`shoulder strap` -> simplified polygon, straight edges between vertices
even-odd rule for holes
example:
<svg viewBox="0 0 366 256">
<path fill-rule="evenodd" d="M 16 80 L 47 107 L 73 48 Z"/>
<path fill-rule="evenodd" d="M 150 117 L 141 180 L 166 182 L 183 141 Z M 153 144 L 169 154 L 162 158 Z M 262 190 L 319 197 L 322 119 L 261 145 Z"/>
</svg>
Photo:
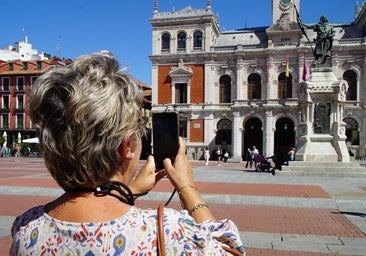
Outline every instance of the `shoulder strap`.
<svg viewBox="0 0 366 256">
<path fill-rule="evenodd" d="M 164 207 L 164 203 L 161 203 L 158 208 L 157 211 L 157 252 L 158 256 L 165 256 L 165 247 L 164 232 L 163 215 Z"/>
<path fill-rule="evenodd" d="M 232 248 L 231 248 L 227 246 L 222 246 L 224 250 L 230 254 L 231 255 L 238 256 L 242 256 L 244 255 L 237 250 Z"/>
<path fill-rule="evenodd" d="M 157 255 L 160 256 L 164 256 L 166 255 L 165 248 L 164 229 L 163 219 L 164 211 L 164 203 L 162 203 L 158 206 L 157 213 Z M 222 246 L 225 251 L 232 255 L 236 256 L 236 255 L 240 256 L 244 255 L 235 249 L 231 248 L 227 246 Z"/>
</svg>

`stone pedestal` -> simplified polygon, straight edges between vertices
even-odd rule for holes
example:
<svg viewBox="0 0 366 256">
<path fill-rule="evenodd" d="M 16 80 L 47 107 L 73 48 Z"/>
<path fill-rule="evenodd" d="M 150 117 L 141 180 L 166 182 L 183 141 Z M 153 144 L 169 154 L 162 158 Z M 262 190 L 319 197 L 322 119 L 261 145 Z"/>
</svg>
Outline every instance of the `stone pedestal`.
<svg viewBox="0 0 366 256">
<path fill-rule="evenodd" d="M 282 166 L 282 171 L 277 170 L 275 175 L 284 176 L 312 176 L 335 177 L 366 177 L 366 169 L 356 162 L 335 162 L 313 161 L 306 162 L 300 161 L 290 161 L 288 166 Z"/>
<path fill-rule="evenodd" d="M 346 99 L 346 93 L 348 89 L 348 85 L 346 81 L 337 79 L 330 67 L 314 67 L 311 71 L 311 75 L 308 81 L 300 83 L 299 90 L 299 103 L 301 120 L 298 127 L 298 142 L 296 156 L 296 161 L 315 162 L 350 162 L 350 157 L 346 145 L 345 124 L 343 121 L 343 113 L 344 103 Z"/>
<path fill-rule="evenodd" d="M 333 145 L 334 138 L 329 135 L 314 135 L 312 136 L 305 136 L 301 137 L 301 142 L 300 139 L 298 145 L 299 149 L 296 154 L 296 161 L 304 161 L 327 162 L 338 162 L 338 155 Z"/>
</svg>

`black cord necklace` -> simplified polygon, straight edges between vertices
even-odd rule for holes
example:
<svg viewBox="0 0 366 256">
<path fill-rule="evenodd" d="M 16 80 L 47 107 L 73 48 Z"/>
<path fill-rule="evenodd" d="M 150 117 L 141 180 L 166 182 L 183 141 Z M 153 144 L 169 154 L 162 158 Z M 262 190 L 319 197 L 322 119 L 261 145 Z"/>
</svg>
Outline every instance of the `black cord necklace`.
<svg viewBox="0 0 366 256">
<path fill-rule="evenodd" d="M 117 181 L 109 181 L 94 189 L 94 194 L 98 196 L 103 195 L 109 195 L 114 197 L 118 199 L 122 202 L 128 204 L 132 206 L 134 205 L 134 197 L 137 196 L 142 196 L 147 194 L 147 192 L 139 194 L 133 194 L 129 187 L 125 184 L 121 182 Z M 116 193 L 112 193 L 113 190 L 117 191 L 120 195 L 114 194 Z"/>
</svg>

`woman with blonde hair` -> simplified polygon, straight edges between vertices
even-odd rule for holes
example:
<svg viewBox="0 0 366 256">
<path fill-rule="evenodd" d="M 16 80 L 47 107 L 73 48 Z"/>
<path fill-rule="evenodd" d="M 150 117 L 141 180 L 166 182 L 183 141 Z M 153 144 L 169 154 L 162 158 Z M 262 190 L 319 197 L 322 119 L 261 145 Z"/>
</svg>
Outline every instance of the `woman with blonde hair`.
<svg viewBox="0 0 366 256">
<path fill-rule="evenodd" d="M 142 168 L 138 169 L 141 150 L 141 138 L 146 132 L 140 109 L 143 101 L 142 91 L 120 71 L 118 61 L 108 52 L 100 52 L 80 57 L 72 64 L 63 68 L 55 68 L 38 78 L 32 89 L 30 99 L 30 116 L 36 128 L 46 165 L 52 176 L 64 191 L 63 195 L 45 205 L 36 206 L 16 218 L 11 229 L 13 240 L 9 255 L 154 255 L 157 251 L 157 209 L 144 209 L 134 206 L 135 199 L 149 192 L 163 176 L 167 176 L 172 184 L 178 191 L 183 209 L 179 211 L 169 208 L 164 209 L 164 234 L 171 234 L 165 238 L 165 250 L 168 255 L 225 255 L 228 247 L 234 248 L 244 255 L 245 251 L 236 226 L 231 220 L 216 220 L 195 186 L 192 168 L 185 154 L 186 148 L 182 140 L 174 164 L 168 159 L 164 159 L 164 169 L 156 173 L 154 158 L 150 155 Z"/>
</svg>

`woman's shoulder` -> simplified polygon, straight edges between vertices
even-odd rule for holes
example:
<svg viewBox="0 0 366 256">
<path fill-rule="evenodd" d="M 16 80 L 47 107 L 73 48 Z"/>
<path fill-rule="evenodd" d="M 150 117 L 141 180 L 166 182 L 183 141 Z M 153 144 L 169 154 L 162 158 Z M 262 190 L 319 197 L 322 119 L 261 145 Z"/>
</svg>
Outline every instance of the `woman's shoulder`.
<svg viewBox="0 0 366 256">
<path fill-rule="evenodd" d="M 16 217 L 16 218 L 13 223 L 12 228 L 12 233 L 13 233 L 17 232 L 20 228 L 27 225 L 32 222 L 37 220 L 43 217 L 45 213 L 45 207 L 44 205 L 40 205 L 29 209 L 20 215 Z"/>
</svg>

